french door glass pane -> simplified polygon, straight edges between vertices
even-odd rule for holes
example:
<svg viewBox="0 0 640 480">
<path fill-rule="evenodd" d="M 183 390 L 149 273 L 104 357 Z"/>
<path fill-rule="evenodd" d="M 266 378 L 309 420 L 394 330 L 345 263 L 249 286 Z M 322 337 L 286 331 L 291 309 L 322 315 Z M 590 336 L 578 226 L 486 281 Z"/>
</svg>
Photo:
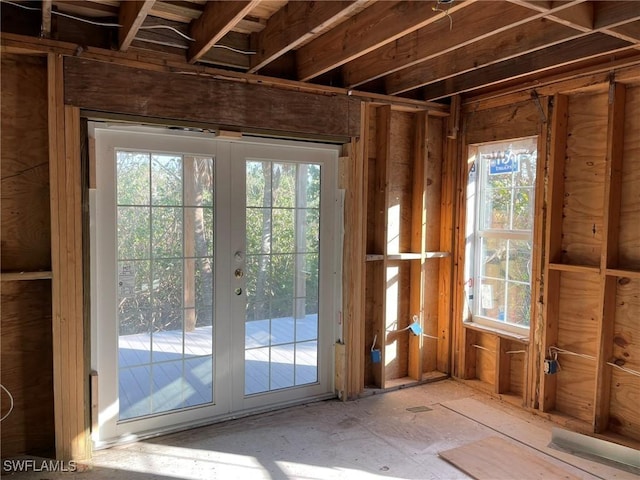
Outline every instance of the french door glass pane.
<svg viewBox="0 0 640 480">
<path fill-rule="evenodd" d="M 247 284 L 247 308 L 245 330 L 245 394 L 249 395 L 317 382 L 318 299 L 320 200 L 320 165 L 250 160 L 246 164 L 246 229 L 247 255 L 246 262 Z"/>
<path fill-rule="evenodd" d="M 212 403 L 213 395 L 213 158 L 184 155 L 129 151 L 116 151 L 118 259 L 118 308 L 119 338 L 118 343 L 120 420 L 124 420 Z"/>
</svg>

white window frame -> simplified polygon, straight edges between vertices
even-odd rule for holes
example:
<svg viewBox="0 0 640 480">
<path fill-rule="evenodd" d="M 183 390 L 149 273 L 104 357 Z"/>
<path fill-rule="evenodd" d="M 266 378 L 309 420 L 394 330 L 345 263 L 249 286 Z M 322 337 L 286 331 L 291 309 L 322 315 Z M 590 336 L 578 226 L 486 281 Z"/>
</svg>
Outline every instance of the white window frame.
<svg viewBox="0 0 640 480">
<path fill-rule="evenodd" d="M 482 269 L 481 243 L 483 239 L 526 240 L 533 244 L 535 225 L 531 225 L 531 230 L 505 229 L 481 229 L 483 191 L 487 188 L 482 170 L 481 157 L 477 154 L 474 160 L 475 176 L 470 175 L 468 179 L 467 192 L 467 212 L 466 235 L 469 240 L 466 247 L 465 276 L 467 281 L 465 294 L 467 298 L 469 309 L 469 316 L 463 320 L 485 327 L 528 338 L 531 324 L 532 302 L 529 306 L 530 319 L 529 326 L 525 326 L 498 320 L 480 314 L 482 301 L 481 284 L 480 280 Z M 488 145 L 500 145 L 524 141 L 531 141 L 535 146 L 537 152 L 537 136 L 532 136 L 512 139 L 498 140 L 491 142 L 469 145 L 469 161 L 471 162 L 471 152 L 474 148 L 478 153 L 479 149 Z M 531 209 L 535 208 L 536 179 L 534 178 L 531 199 Z M 512 184 L 509 218 L 513 218 L 514 195 L 514 188 Z M 532 266 L 533 262 L 533 250 L 532 248 L 529 284 L 531 291 L 533 288 Z M 510 282 L 507 271 L 504 280 L 506 286 Z M 535 168 L 534 175 L 538 174 Z"/>
</svg>

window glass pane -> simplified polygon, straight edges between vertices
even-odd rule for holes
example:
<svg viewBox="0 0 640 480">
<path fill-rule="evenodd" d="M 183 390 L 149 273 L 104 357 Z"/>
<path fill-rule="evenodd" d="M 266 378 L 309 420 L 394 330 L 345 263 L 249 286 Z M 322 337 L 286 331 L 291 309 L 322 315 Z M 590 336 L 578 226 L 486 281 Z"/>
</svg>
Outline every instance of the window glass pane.
<svg viewBox="0 0 640 480">
<path fill-rule="evenodd" d="M 317 341 L 296 344 L 296 351 L 295 360 L 296 364 L 295 371 L 295 381 L 296 385 L 308 384 L 317 382 Z"/>
<path fill-rule="evenodd" d="M 184 156 L 184 162 L 185 180 L 184 205 L 189 206 L 213 206 L 213 158 L 201 157 Z"/>
<path fill-rule="evenodd" d="M 294 348 L 294 344 L 287 345 L 277 346 L 271 348 L 270 370 L 271 378 L 271 382 L 270 389 L 272 390 L 290 387 L 294 385 L 294 367 L 295 363 Z"/>
<path fill-rule="evenodd" d="M 530 283 L 531 279 L 532 246 L 532 242 L 525 240 L 509 240 L 508 275 L 508 279 L 523 282 Z"/>
<path fill-rule="evenodd" d="M 497 321 L 504 322 L 505 320 L 505 282 L 501 280 L 486 278 L 481 278 L 479 282 L 480 302 L 480 314 Z"/>
<path fill-rule="evenodd" d="M 271 345 L 290 343 L 295 340 L 294 336 L 295 326 L 294 319 L 290 316 L 285 316 L 287 317 L 275 318 L 271 321 Z"/>
<path fill-rule="evenodd" d="M 481 260 L 480 271 L 480 275 L 493 278 L 501 279 L 505 279 L 506 275 L 507 261 L 507 241 L 500 238 L 483 238 L 481 241 L 480 256 Z"/>
<path fill-rule="evenodd" d="M 172 258 L 181 257 L 183 252 L 182 239 L 182 220 L 183 208 L 161 207 L 154 207 L 152 211 L 152 228 L 153 232 L 152 245 L 153 253 L 156 258 Z"/>
<path fill-rule="evenodd" d="M 148 259 L 150 255 L 150 211 L 149 207 L 125 207 L 117 206 L 118 252 L 118 258 L 131 260 L 136 259 Z"/>
<path fill-rule="evenodd" d="M 211 403 L 213 400 L 213 362 L 211 356 L 202 357 L 185 360 L 184 365 L 183 393 L 184 407 L 199 405 L 205 403 Z"/>
<path fill-rule="evenodd" d="M 260 348 L 247 349 L 245 352 L 245 394 L 248 395 L 260 392 L 268 391 L 270 386 L 270 347 Z"/>
<path fill-rule="evenodd" d="M 169 260 L 158 260 L 152 263 L 152 269 L 153 289 L 152 293 L 153 307 L 160 310 L 169 310 L 182 308 L 183 304 L 183 259 L 171 259 Z"/>
<path fill-rule="evenodd" d="M 524 326 L 529 326 L 530 320 L 531 296 L 531 289 L 529 284 L 508 282 L 508 300 L 506 321 L 512 324 Z"/>
<path fill-rule="evenodd" d="M 535 150 L 536 146 L 532 144 L 533 145 L 523 145 L 523 147 L 518 149 L 516 155 L 518 159 L 519 165 L 518 171 L 514 173 L 514 186 L 518 187 L 535 187 L 536 169 L 537 153 Z"/>
<path fill-rule="evenodd" d="M 272 174 L 272 190 L 273 206 L 279 208 L 292 208 L 296 206 L 296 182 L 297 166 L 294 164 L 280 163 L 274 163 Z"/>
<path fill-rule="evenodd" d="M 247 254 L 271 253 L 271 209 L 255 208 L 246 208 L 246 233 L 247 237 L 246 242 Z"/>
<path fill-rule="evenodd" d="M 213 255 L 213 208 L 184 208 L 184 215 L 185 238 L 184 253 L 186 257 L 204 257 Z"/>
<path fill-rule="evenodd" d="M 278 209 L 274 208 L 272 211 L 273 218 L 272 239 L 272 243 L 273 253 L 292 253 L 296 251 L 295 246 L 295 241 L 296 227 L 294 221 L 294 214 L 295 210 L 291 209 Z"/>
<path fill-rule="evenodd" d="M 154 154 L 152 157 L 151 167 L 152 183 L 152 200 L 154 205 L 171 205 L 176 206 L 182 204 L 183 195 L 182 182 L 182 156 Z"/>
<path fill-rule="evenodd" d="M 252 161 L 247 163 L 246 170 L 246 207 L 271 207 L 271 162 L 262 162 Z"/>
<path fill-rule="evenodd" d="M 305 211 L 306 217 L 304 227 L 298 225 L 299 230 L 305 234 L 306 238 L 306 244 L 304 247 L 304 251 L 312 253 L 313 252 L 319 252 L 319 227 L 320 223 L 319 216 L 319 210 L 313 209 L 308 209 Z"/>
<path fill-rule="evenodd" d="M 514 190 L 513 219 L 513 229 L 533 231 L 534 208 L 533 196 L 534 192 L 533 188 L 518 188 Z"/>
<path fill-rule="evenodd" d="M 119 414 L 119 418 L 123 420 L 139 416 L 148 415 L 151 411 L 151 403 L 150 399 L 151 389 L 151 383 L 150 379 L 151 373 L 151 365 L 144 365 L 144 366 L 129 368 L 123 368 L 119 370 L 119 399 L 120 403 Z"/>
<path fill-rule="evenodd" d="M 148 205 L 150 201 L 150 156 L 148 153 L 136 152 L 118 151 L 116 155 L 117 159 L 117 205 Z"/>
<path fill-rule="evenodd" d="M 499 229 L 506 230 L 510 228 L 510 216 L 511 190 L 506 188 L 498 188 L 496 189 L 489 189 L 485 190 L 480 208 L 481 218 L 481 229 Z"/>
<path fill-rule="evenodd" d="M 320 208 L 320 165 L 301 165 L 300 168 L 306 168 L 306 175 L 301 178 L 306 178 L 307 183 L 305 188 L 303 190 L 306 196 L 306 208 Z"/>
</svg>

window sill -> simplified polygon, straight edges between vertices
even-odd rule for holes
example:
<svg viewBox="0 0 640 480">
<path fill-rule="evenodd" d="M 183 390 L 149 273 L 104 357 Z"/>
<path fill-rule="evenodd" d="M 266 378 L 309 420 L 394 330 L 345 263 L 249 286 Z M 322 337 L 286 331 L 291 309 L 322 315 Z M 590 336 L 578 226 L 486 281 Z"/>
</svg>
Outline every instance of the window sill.
<svg viewBox="0 0 640 480">
<path fill-rule="evenodd" d="M 476 322 L 470 321 L 463 321 L 463 327 L 469 329 L 485 333 L 490 333 L 509 340 L 513 340 L 525 344 L 529 344 L 529 336 L 524 335 L 480 324 Z"/>
</svg>

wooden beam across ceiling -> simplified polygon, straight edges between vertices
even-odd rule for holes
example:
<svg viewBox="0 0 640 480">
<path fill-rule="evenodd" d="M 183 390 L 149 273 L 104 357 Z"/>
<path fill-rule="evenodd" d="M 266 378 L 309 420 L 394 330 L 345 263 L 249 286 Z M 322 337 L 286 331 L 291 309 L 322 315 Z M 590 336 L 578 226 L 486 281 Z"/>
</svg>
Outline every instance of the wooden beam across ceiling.
<svg viewBox="0 0 640 480">
<path fill-rule="evenodd" d="M 450 13 L 450 19 L 446 18 L 415 31 L 408 35 L 358 58 L 343 67 L 344 84 L 350 87 L 354 87 L 450 51 L 527 21 L 536 16 L 535 11 L 500 1 L 481 1 L 455 12 Z"/>
<path fill-rule="evenodd" d="M 119 50 L 126 51 L 137 34 L 140 27 L 144 23 L 145 19 L 155 4 L 155 0 L 140 0 L 136 1 L 131 1 L 121 2 L 119 13 L 119 23 L 121 26 L 119 32 Z"/>
<path fill-rule="evenodd" d="M 433 11 L 432 4 L 420 1 L 396 2 L 381 1 L 376 3 L 297 50 L 297 58 L 298 78 L 304 81 L 309 80 L 340 66 L 384 45 L 392 42 L 446 16 L 445 13 Z M 454 3 L 448 10 L 450 14 L 473 3 L 475 0 Z"/>
<path fill-rule="evenodd" d="M 623 40 L 601 33 L 595 33 L 562 43 L 549 50 L 539 50 L 508 60 L 503 61 L 496 64 L 474 70 L 461 75 L 432 84 L 424 88 L 423 97 L 430 100 L 445 98 L 451 95 L 471 91 L 482 86 L 497 84 L 503 81 L 534 73 L 540 72 L 605 54 L 612 54 L 616 52 L 633 49 L 633 45 Z"/>
<path fill-rule="evenodd" d="M 208 2 L 201 16 L 192 22 L 191 27 L 191 36 L 195 39 L 189 50 L 188 59 L 189 63 L 194 63 L 204 55 L 238 23 L 258 4 L 260 0 L 251 0 L 249 1 L 222 1 Z"/>
<path fill-rule="evenodd" d="M 630 42 L 640 44 L 640 20 L 626 24 L 607 29 L 607 33 L 618 38 L 624 39 Z"/>
<path fill-rule="evenodd" d="M 520 56 L 539 49 L 552 46 L 564 41 L 584 35 L 582 32 L 545 19 L 537 19 L 517 28 L 511 28 L 504 32 L 495 34 L 473 43 L 471 47 L 462 47 L 438 56 L 414 66 L 400 70 L 386 77 L 385 82 L 386 91 L 397 94 L 423 86 L 482 67 Z"/>
<path fill-rule="evenodd" d="M 52 0 L 42 0 L 42 14 L 41 35 L 45 38 L 50 38 L 51 34 L 52 22 Z"/>
<path fill-rule="evenodd" d="M 457 75 L 462 75 L 469 71 L 532 52 L 544 48 L 558 48 L 557 43 L 571 40 L 597 32 L 605 33 L 630 43 L 638 43 L 637 39 L 633 38 L 634 27 L 640 14 L 640 9 L 629 9 L 624 3 L 612 2 L 618 4 L 609 6 L 605 11 L 597 12 L 594 20 L 595 30 L 584 33 L 584 29 L 574 23 L 571 28 L 565 26 L 567 22 L 558 22 L 554 15 L 544 16 L 542 20 L 520 22 L 501 32 L 496 29 L 496 34 L 475 42 L 467 49 L 458 49 L 450 53 L 441 52 L 433 55 L 430 59 L 395 72 L 385 78 L 385 91 L 389 94 L 399 94 Z M 625 22 L 630 22 L 630 28 L 624 30 Z M 464 31 L 473 30 L 469 25 Z M 539 12 L 533 19 L 541 17 Z M 464 45 L 459 40 L 457 45 Z M 615 29 L 620 29 L 619 34 Z"/>
<path fill-rule="evenodd" d="M 319 31 L 332 25 L 341 19 L 349 15 L 363 3 L 368 0 L 350 1 L 306 2 L 299 1 L 290 2 L 272 16 L 268 21 L 264 29 L 259 33 L 253 35 L 252 42 L 257 52 L 252 58 L 249 73 L 254 73 L 283 54 L 296 48 Z"/>
</svg>

